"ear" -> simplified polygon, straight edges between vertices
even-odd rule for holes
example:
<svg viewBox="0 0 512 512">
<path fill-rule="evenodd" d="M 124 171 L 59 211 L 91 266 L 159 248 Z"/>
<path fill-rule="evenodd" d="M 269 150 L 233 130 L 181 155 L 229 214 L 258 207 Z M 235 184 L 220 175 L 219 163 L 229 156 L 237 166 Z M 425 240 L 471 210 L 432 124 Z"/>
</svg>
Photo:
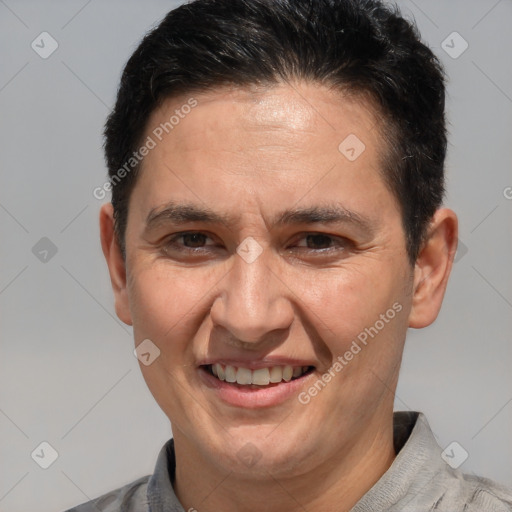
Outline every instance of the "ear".
<svg viewBox="0 0 512 512">
<path fill-rule="evenodd" d="M 130 310 L 126 282 L 126 265 L 120 249 L 114 229 L 114 217 L 112 203 L 107 203 L 101 206 L 99 219 L 102 250 L 106 260 L 110 276 L 112 288 L 114 293 L 116 314 L 125 324 L 132 325 L 131 313 Z"/>
<path fill-rule="evenodd" d="M 414 280 L 411 311 L 409 317 L 409 327 L 416 328 L 423 328 L 434 322 L 438 315 L 446 289 L 448 280 L 457 248 L 458 238 L 458 222 L 456 214 L 451 209 L 443 208 L 436 211 L 430 224 L 427 238 L 422 247 L 415 264 L 414 275 Z"/>
</svg>

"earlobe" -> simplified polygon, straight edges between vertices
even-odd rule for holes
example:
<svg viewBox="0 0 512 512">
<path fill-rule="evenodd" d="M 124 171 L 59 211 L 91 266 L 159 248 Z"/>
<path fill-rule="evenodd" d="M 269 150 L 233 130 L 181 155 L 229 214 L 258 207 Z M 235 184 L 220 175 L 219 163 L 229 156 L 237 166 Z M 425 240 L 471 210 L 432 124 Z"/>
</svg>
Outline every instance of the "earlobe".
<svg viewBox="0 0 512 512">
<path fill-rule="evenodd" d="M 117 316 L 126 324 L 132 325 L 131 315 L 127 290 L 126 265 L 120 249 L 114 229 L 114 217 L 112 203 L 105 203 L 101 208 L 99 217 L 101 244 L 108 268 L 115 300 L 115 308 Z"/>
<path fill-rule="evenodd" d="M 409 327 L 416 328 L 423 328 L 434 322 L 438 315 L 446 289 L 457 247 L 458 223 L 456 214 L 450 209 L 444 208 L 436 211 L 431 222 L 428 236 L 422 247 L 415 264 L 411 312 L 409 316 Z"/>
</svg>

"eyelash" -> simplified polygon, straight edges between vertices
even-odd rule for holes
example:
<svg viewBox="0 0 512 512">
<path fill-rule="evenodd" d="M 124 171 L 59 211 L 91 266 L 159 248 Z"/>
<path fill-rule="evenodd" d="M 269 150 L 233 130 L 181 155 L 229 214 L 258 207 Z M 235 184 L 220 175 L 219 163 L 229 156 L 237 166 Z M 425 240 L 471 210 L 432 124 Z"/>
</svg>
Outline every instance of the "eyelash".
<svg viewBox="0 0 512 512">
<path fill-rule="evenodd" d="M 198 247 L 188 247 L 180 244 L 176 244 L 177 241 L 188 235 L 201 235 L 211 240 L 213 239 L 204 232 L 196 231 L 195 231 L 177 233 L 166 239 L 163 246 L 165 252 L 169 252 L 171 250 L 193 254 L 204 253 L 208 251 L 208 247 L 216 247 L 215 245 Z M 353 244 L 347 239 L 343 237 L 337 237 L 319 232 L 308 232 L 301 234 L 300 240 L 304 240 L 308 237 L 321 237 L 328 240 L 335 245 L 326 248 L 314 249 L 302 246 L 300 246 L 301 249 L 314 251 L 319 254 L 324 254 L 327 252 L 331 252 L 340 248 L 345 249 Z"/>
</svg>

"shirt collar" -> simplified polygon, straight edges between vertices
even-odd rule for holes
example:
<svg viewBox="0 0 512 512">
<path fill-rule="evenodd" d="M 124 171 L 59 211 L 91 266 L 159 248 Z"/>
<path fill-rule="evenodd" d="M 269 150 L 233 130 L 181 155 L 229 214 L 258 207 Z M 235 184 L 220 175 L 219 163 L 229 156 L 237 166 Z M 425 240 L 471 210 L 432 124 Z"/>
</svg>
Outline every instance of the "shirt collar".
<svg viewBox="0 0 512 512">
<path fill-rule="evenodd" d="M 174 447 L 174 439 L 170 439 L 161 450 L 156 463 L 155 470 L 148 483 L 147 493 L 149 512 L 183 512 L 184 509 L 178 500 L 174 492 L 173 485 L 175 474 L 176 463 Z"/>
<path fill-rule="evenodd" d="M 397 455 L 390 467 L 374 485 L 358 502 L 350 512 L 365 512 L 369 510 L 417 510 L 424 506 L 430 508 L 443 493 L 443 489 L 439 489 L 433 484 L 440 471 L 446 471 L 446 465 L 441 457 L 441 450 L 435 438 L 424 414 L 412 411 L 394 412 L 394 444 Z"/>
</svg>

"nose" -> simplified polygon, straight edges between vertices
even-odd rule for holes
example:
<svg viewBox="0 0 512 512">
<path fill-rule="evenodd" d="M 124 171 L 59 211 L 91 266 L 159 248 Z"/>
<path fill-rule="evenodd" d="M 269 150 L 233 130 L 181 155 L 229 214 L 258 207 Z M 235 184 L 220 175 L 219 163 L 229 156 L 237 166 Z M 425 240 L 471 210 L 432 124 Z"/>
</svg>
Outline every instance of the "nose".
<svg viewBox="0 0 512 512">
<path fill-rule="evenodd" d="M 233 256 L 233 266 L 220 284 L 221 288 L 211 308 L 210 313 L 214 326 L 223 328 L 228 331 L 231 337 L 244 344 L 251 343 L 259 346 L 266 341 L 271 341 L 275 343 L 276 336 L 280 338 L 291 325 L 294 317 L 294 311 L 289 295 L 289 288 L 280 280 L 277 268 L 272 269 L 272 256 L 267 249 L 255 260 L 249 263 L 237 254 Z"/>
</svg>

